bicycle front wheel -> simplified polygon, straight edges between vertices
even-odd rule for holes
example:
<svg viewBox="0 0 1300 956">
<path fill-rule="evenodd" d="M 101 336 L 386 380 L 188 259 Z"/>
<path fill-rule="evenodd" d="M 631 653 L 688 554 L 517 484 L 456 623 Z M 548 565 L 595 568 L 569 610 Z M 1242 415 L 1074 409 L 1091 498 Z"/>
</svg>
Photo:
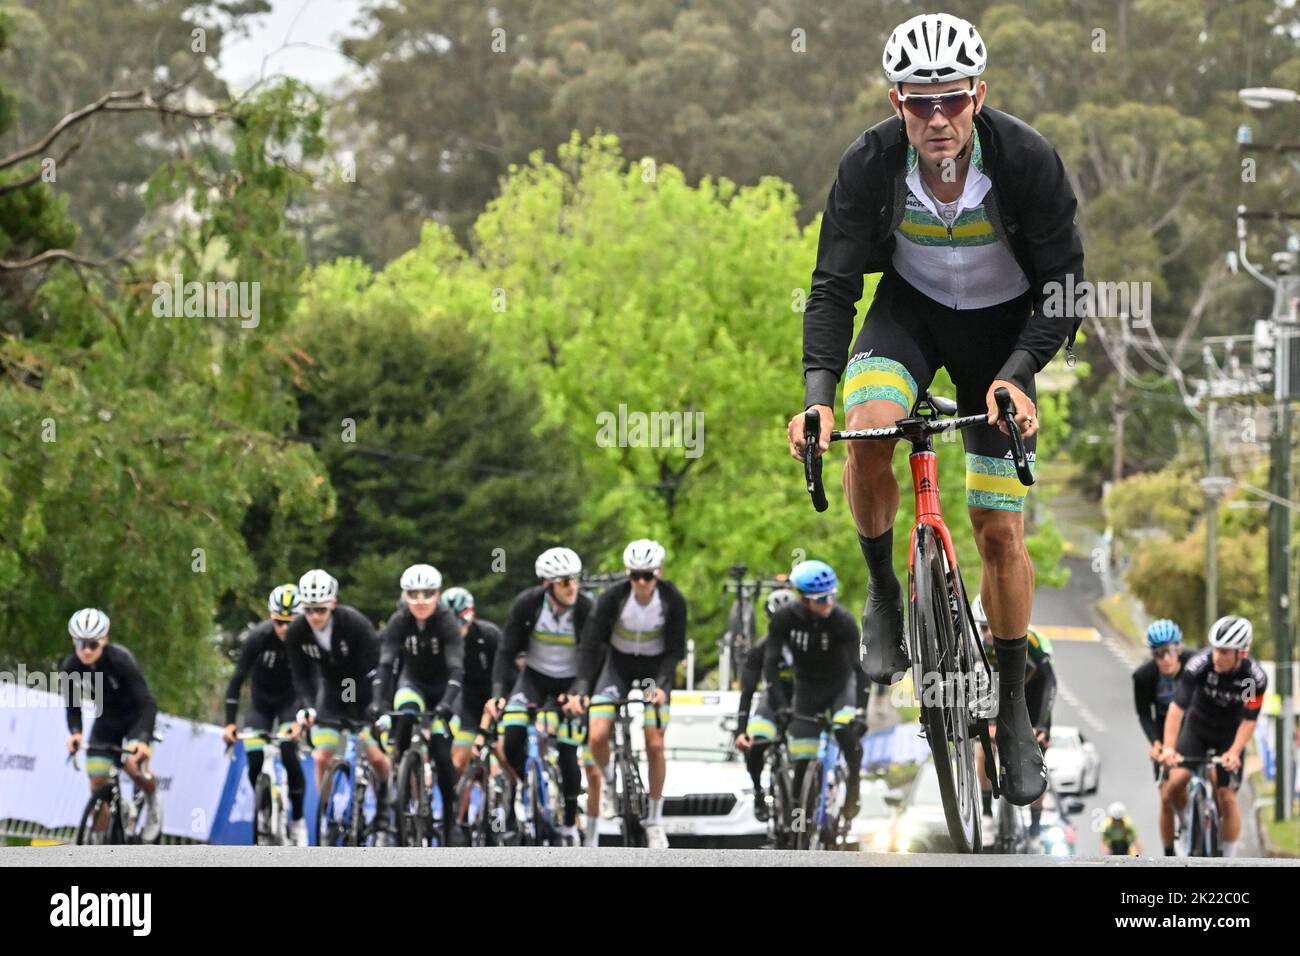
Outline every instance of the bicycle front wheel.
<svg viewBox="0 0 1300 956">
<path fill-rule="evenodd" d="M 648 840 L 644 823 L 645 811 L 643 795 L 638 768 L 629 760 L 622 756 L 616 761 L 617 769 L 617 780 L 619 787 L 619 805 L 623 842 L 625 847 L 648 847 Z"/>
<path fill-rule="evenodd" d="M 352 772 L 349 764 L 340 759 L 332 763 L 323 778 L 319 796 L 317 818 L 317 846 L 346 846 L 350 835 L 353 806 Z"/>
<path fill-rule="evenodd" d="M 428 809 L 423 757 L 415 747 L 410 747 L 404 754 L 399 767 L 397 796 L 398 824 L 397 833 L 398 845 L 405 847 L 428 847 L 431 843 L 431 829 Z"/>
<path fill-rule="evenodd" d="M 971 678 L 967 656 L 956 635 L 950 601 L 950 587 L 940 544 L 933 528 L 923 523 L 916 528 L 910 591 L 911 599 L 910 630 L 915 655 L 914 690 L 920 702 L 922 724 L 932 754 L 950 836 L 956 852 L 968 853 L 980 851 L 979 825 L 980 813 L 978 784 L 976 778 L 972 726 L 967 695 Z"/>
<path fill-rule="evenodd" d="M 281 835 L 276 832 L 271 779 L 266 774 L 262 774 L 257 778 L 255 790 L 254 845 L 277 845 L 281 843 Z"/>
<path fill-rule="evenodd" d="M 800 791 L 800 797 L 797 814 L 793 824 L 795 839 L 795 848 L 801 850 L 814 850 L 821 849 L 822 837 L 818 810 L 823 786 L 824 768 L 821 760 L 812 760 L 807 762 Z"/>
<path fill-rule="evenodd" d="M 793 808 L 793 796 L 791 790 L 791 782 L 787 764 L 775 755 L 769 761 L 769 778 L 772 801 L 769 819 L 770 830 L 774 849 L 785 850 L 795 848 L 791 827 Z"/>
<path fill-rule="evenodd" d="M 119 814 L 115 812 L 109 788 L 105 787 L 92 794 L 88 801 L 77 829 L 75 840 L 75 845 L 119 845 L 125 843 L 125 836 Z M 109 816 L 104 830 L 95 830 L 95 822 L 102 811 Z"/>
</svg>

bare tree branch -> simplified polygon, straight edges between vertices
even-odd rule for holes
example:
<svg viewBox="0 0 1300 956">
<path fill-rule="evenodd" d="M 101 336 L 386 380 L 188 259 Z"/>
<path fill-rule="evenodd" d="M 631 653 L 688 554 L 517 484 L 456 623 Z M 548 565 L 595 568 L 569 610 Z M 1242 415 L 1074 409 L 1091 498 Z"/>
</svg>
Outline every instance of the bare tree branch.
<svg viewBox="0 0 1300 956">
<path fill-rule="evenodd" d="M 22 179 L 0 185 L 0 197 L 33 184 L 41 179 L 43 170 L 39 170 L 31 175 Z M 81 140 L 77 140 L 68 147 L 63 153 L 54 160 L 56 169 L 60 166 L 74 153 L 81 147 Z"/>
<path fill-rule="evenodd" d="M 96 260 L 81 256 L 64 249 L 50 249 L 28 259 L 14 261 L 10 260 L 0 260 L 0 272 L 25 270 L 49 261 L 60 260 L 66 260 L 71 262 L 96 268 L 107 268 L 109 264 L 107 261 Z"/>
</svg>

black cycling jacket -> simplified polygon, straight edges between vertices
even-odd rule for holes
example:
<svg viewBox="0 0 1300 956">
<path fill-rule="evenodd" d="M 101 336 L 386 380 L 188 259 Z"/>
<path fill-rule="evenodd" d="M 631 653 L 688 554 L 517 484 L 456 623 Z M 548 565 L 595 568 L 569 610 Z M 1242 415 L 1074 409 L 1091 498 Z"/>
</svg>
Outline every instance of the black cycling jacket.
<svg viewBox="0 0 1300 956">
<path fill-rule="evenodd" d="M 81 694 L 88 689 L 96 708 L 97 720 L 103 720 L 112 725 L 130 724 L 128 737 L 151 743 L 158 707 L 140 667 L 131 652 L 121 645 L 109 643 L 93 666 L 85 666 L 72 652 L 61 664 L 62 672 L 75 676 L 80 681 L 83 675 L 90 675 L 91 686 L 80 685 L 75 695 L 68 686 L 63 689 L 67 724 L 72 734 L 82 733 Z M 94 684 L 94 675 L 102 675 L 102 698 L 93 698 L 97 690 Z"/>
<path fill-rule="evenodd" d="M 1068 338 L 1071 345 L 1080 316 L 1059 308 L 1060 315 L 1046 315 L 1043 305 L 1055 283 L 1064 295 L 1071 275 L 1076 291 L 1085 278 L 1083 244 L 1075 221 L 1077 202 L 1059 155 L 1046 139 L 1023 121 L 985 105 L 973 122 L 992 186 L 983 205 L 998 238 L 1007 245 L 1032 286 L 1034 312 L 996 378 L 1012 381 L 1024 391 Z M 909 143 L 902 118 L 893 117 L 866 130 L 841 157 L 837 177 L 830 190 L 822 220 L 816 266 L 804 314 L 805 407 L 817 404 L 834 406 L 836 386 L 844 370 L 853 333 L 856 304 L 863 294 L 863 274 L 883 272 L 890 264 L 908 193 L 906 162 Z"/>
</svg>

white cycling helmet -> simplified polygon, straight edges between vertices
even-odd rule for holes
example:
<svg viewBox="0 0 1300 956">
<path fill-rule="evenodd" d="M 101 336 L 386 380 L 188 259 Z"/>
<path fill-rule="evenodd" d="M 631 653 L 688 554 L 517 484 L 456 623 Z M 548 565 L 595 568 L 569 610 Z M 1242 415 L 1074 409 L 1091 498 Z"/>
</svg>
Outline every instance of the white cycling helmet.
<svg viewBox="0 0 1300 956">
<path fill-rule="evenodd" d="M 777 611 L 781 608 L 796 602 L 797 598 L 795 592 L 788 588 L 779 588 L 771 592 L 768 597 L 766 603 L 766 609 L 769 616 L 773 615 Z"/>
<path fill-rule="evenodd" d="M 580 558 L 573 550 L 563 547 L 554 547 L 545 551 L 536 559 L 535 570 L 537 577 L 544 579 L 552 579 L 579 575 L 582 570 L 582 563 Z"/>
<path fill-rule="evenodd" d="M 889 83 L 943 83 L 958 79 L 978 77 L 986 68 L 986 48 L 978 32 L 971 23 L 959 17 L 941 13 L 915 16 L 894 29 L 884 48 L 883 64 Z"/>
<path fill-rule="evenodd" d="M 981 596 L 977 595 L 975 599 L 970 605 L 973 618 L 976 624 L 982 626 L 988 626 L 987 616 L 984 610 Z"/>
<path fill-rule="evenodd" d="M 1126 814 L 1126 807 L 1122 802 L 1116 801 L 1110 804 L 1107 809 L 1107 813 L 1110 818 L 1117 819 L 1123 818 Z"/>
<path fill-rule="evenodd" d="M 95 608 L 84 608 L 74 613 L 69 620 L 68 628 L 70 636 L 75 640 L 101 640 L 108 634 L 110 623 L 108 616 L 100 610 Z"/>
<path fill-rule="evenodd" d="M 409 567 L 403 572 L 400 581 L 400 586 L 403 591 L 424 590 L 440 590 L 443 582 L 441 573 L 433 566 L 426 564 L 417 564 Z"/>
<path fill-rule="evenodd" d="M 638 539 L 630 543 L 626 548 L 623 554 L 624 565 L 630 571 L 651 571 L 662 567 L 666 554 L 665 549 L 656 541 L 649 539 Z"/>
<path fill-rule="evenodd" d="M 268 607 L 271 618 L 284 621 L 290 620 L 301 611 L 301 605 L 297 595 L 297 590 L 294 584 L 285 584 L 276 587 L 270 594 L 268 601 Z"/>
<path fill-rule="evenodd" d="M 1221 649 L 1248 650 L 1251 644 L 1253 633 L 1251 623 L 1243 617 L 1232 615 L 1228 615 L 1220 618 L 1210 627 L 1208 639 L 1212 647 Z"/>
<path fill-rule="evenodd" d="M 326 603 L 330 600 L 337 597 L 338 581 L 322 569 L 314 569 L 309 571 L 300 578 L 297 587 L 299 601 L 303 604 L 317 605 Z"/>
</svg>

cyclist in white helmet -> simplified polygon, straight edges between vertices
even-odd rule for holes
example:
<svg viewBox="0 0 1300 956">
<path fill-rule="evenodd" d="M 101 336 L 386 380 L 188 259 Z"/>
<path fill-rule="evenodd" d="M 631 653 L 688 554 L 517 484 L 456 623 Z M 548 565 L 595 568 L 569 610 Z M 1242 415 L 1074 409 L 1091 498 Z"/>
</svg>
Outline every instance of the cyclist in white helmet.
<svg viewBox="0 0 1300 956">
<path fill-rule="evenodd" d="M 296 589 L 302 613 L 290 623 L 286 637 L 291 674 L 299 697 L 309 706 L 300 716 L 304 724 L 311 725 L 317 790 L 333 755 L 340 748 L 345 721 L 364 722 L 372 695 L 372 685 L 379 663 L 379 637 L 369 619 L 356 608 L 337 602 L 338 581 L 322 569 L 312 569 L 300 578 Z M 389 762 L 367 725 L 357 738 L 379 784 L 376 796 L 384 807 L 388 805 Z M 381 813 L 376 816 L 377 844 L 387 843 L 388 814 Z"/>
<path fill-rule="evenodd" d="M 592 608 L 592 601 L 578 590 L 582 561 L 570 548 L 554 547 L 543 552 L 535 562 L 535 573 L 542 583 L 518 594 L 511 608 L 494 663 L 492 697 L 487 706 L 488 715 L 501 721 L 504 754 L 517 779 L 524 779 L 529 715 L 557 709 L 571 694 L 578 675 L 578 641 Z M 566 715 L 557 722 L 558 754 L 564 800 L 564 819 L 555 838 L 560 845 L 575 846 L 582 841 L 576 824 L 581 783 L 579 752 L 585 741 L 585 731 L 580 719 Z M 515 658 L 525 653 L 525 667 L 516 673 Z"/>
<path fill-rule="evenodd" d="M 1249 656 L 1253 630 L 1249 619 L 1230 614 L 1215 621 L 1208 632 L 1209 647 L 1198 652 L 1185 664 L 1165 719 L 1161 763 L 1171 769 L 1162 788 L 1162 800 L 1171 802 L 1176 813 L 1184 812 L 1191 770 L 1180 765 L 1184 758 L 1204 758 L 1211 749 L 1222 759 L 1211 776 L 1221 821 L 1221 846 L 1224 857 L 1236 855 L 1242 822 L 1236 793 L 1241 781 L 1243 752 L 1251 739 L 1267 692 L 1267 674 L 1257 661 Z M 1172 845 L 1165 846 L 1166 856 L 1175 854 Z"/>
<path fill-rule="evenodd" d="M 155 699 L 134 655 L 122 645 L 109 643 L 110 621 L 108 615 L 96 608 L 83 608 L 72 615 L 67 626 L 75 648 L 62 662 L 60 672 L 69 676 L 63 693 L 70 736 L 66 746 L 74 753 L 83 748 L 82 703 L 93 703 L 95 718 L 88 743 L 85 767 L 92 793 L 104 784 L 112 767 L 120 764 L 136 785 L 149 795 L 149 820 L 142 834 L 146 842 L 153 842 L 161 835 L 161 810 L 156 792 L 157 780 L 147 768 L 158 709 Z M 108 824 L 107 804 L 93 828 L 101 832 Z"/>
<path fill-rule="evenodd" d="M 667 849 L 668 841 L 662 825 L 663 790 L 666 777 L 665 738 L 671 695 L 677 666 L 685 654 L 687 603 L 677 586 L 662 577 L 666 549 L 655 540 L 638 539 L 628 544 L 622 557 L 629 580 L 612 586 L 600 596 L 581 636 L 579 674 L 575 697 L 570 700 L 570 708 L 579 714 L 589 699 L 590 748 L 600 773 L 589 774 L 589 787 L 608 794 L 602 783 L 612 778 L 611 740 L 615 711 L 610 701 L 626 698 L 631 687 L 639 686 L 649 704 L 644 713 L 644 734 L 649 776 L 650 804 L 646 840 L 651 849 Z M 597 821 L 588 819 L 588 843 L 595 843 Z M 607 800 L 607 813 L 614 808 Z"/>
<path fill-rule="evenodd" d="M 1023 675 L 1034 582 L 1022 528 L 1025 488 L 1018 482 L 998 420 L 995 389 L 1008 389 L 1031 464 L 1038 426 L 1033 380 L 1084 318 L 1074 299 L 1061 306 L 1065 288 L 1086 288 L 1076 202 L 1063 165 L 1051 144 L 1023 121 L 985 105 L 987 49 L 975 26 L 959 17 L 941 13 L 916 16 L 895 28 L 883 53 L 890 117 L 861 133 L 844 153 L 822 217 L 816 267 L 804 314 L 805 407 L 788 424 L 790 453 L 802 460 L 804 409 L 818 409 L 822 428 L 817 454 L 826 451 L 835 422 L 835 394 L 842 375 L 847 429 L 889 426 L 909 413 L 943 366 L 955 384 L 959 415 L 988 413 L 988 425 L 965 430 L 967 502 L 989 597 L 990 620 L 1000 662 L 998 732 L 1009 800 L 1023 806 L 1036 800 L 1047 786 L 1045 762 L 1025 707 Z M 849 442 L 843 482 L 870 580 L 863 622 L 863 668 L 877 683 L 895 683 L 911 667 L 903 627 L 902 590 L 893 568 L 893 529 L 900 495 L 891 464 L 897 440 Z M 863 293 L 864 273 L 884 273 L 854 344 L 855 306 Z"/>
</svg>

